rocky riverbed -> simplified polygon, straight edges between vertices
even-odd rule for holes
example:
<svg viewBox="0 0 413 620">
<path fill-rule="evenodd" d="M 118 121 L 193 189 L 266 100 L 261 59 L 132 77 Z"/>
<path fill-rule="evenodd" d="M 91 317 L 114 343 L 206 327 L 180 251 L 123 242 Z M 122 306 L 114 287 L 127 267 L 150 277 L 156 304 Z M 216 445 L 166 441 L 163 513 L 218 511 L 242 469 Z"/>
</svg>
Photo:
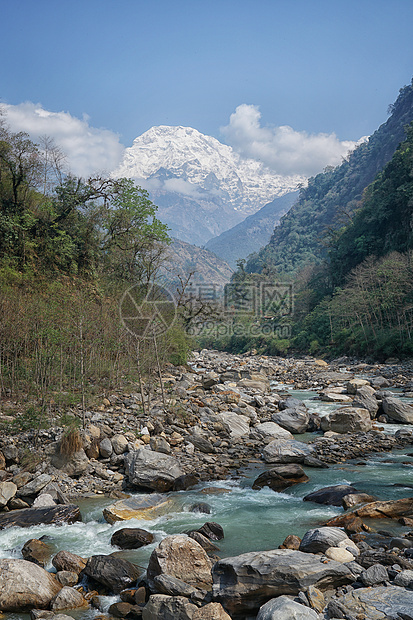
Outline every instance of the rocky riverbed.
<svg viewBox="0 0 413 620">
<path fill-rule="evenodd" d="M 394 361 L 381 365 L 359 364 L 345 358 L 329 363 L 311 358 L 296 360 L 253 355 L 236 356 L 214 351 L 202 351 L 194 354 L 190 367 L 167 368 L 162 376 L 167 403 L 163 402 L 160 387 L 154 386 L 150 412 L 144 413 L 137 389 L 103 395 L 95 408 L 86 413 L 86 428 L 77 433 L 57 426 L 11 435 L 5 430 L 10 418 L 4 415 L 0 447 L 0 528 L 28 527 L 34 523 L 74 523 L 80 518 L 76 503 L 81 496 L 97 494 L 111 496 L 115 502 L 104 511 L 108 524 L 167 510 L 170 492 L 188 489 L 203 481 L 231 478 L 253 462 L 262 469 L 252 488 L 270 487 L 275 493 L 306 480 L 313 469 L 413 445 L 412 364 Z M 382 502 L 380 498 L 361 496 L 356 489 L 334 489 L 306 501 L 344 506 L 346 518 L 321 524 L 300 539 L 293 535 L 280 548 L 221 559 L 216 555 L 217 525 L 209 522 L 199 531 L 168 537 L 153 550 L 146 575 L 132 564 L 114 555 L 82 558 L 61 550 L 69 559 L 62 564 L 53 557 L 54 575 L 44 569 L 30 546 L 21 559 L 4 559 L 0 577 L 0 611 L 32 611 L 32 617 L 57 617 L 63 609 L 103 609 L 99 596 L 115 593 L 121 597 L 104 616 L 136 618 L 278 618 L 413 618 L 412 535 L 407 530 L 399 538 L 372 530 L 369 519 L 398 519 L 407 527 L 413 524 L 413 501 L 404 487 L 400 500 Z M 288 388 L 313 391 L 314 399 L 311 409 L 292 396 Z M 124 538 L 148 544 L 150 532 L 133 532 L 125 526 Z M 82 417 L 80 411 L 75 408 L 65 413 L 74 419 Z M 383 432 L 389 423 L 399 425 L 396 433 Z M 18 404 L 9 402 L 6 407 L 18 416 Z M 48 595 L 43 595 L 35 584 L 44 583 Z M 133 494 L 145 490 L 144 502 Z M 24 590 L 27 600 L 22 596 L 19 582 L 27 585 Z M 41 540 L 29 543 L 43 550 Z M 328 412 L 322 408 L 326 403 L 332 404 Z"/>
</svg>

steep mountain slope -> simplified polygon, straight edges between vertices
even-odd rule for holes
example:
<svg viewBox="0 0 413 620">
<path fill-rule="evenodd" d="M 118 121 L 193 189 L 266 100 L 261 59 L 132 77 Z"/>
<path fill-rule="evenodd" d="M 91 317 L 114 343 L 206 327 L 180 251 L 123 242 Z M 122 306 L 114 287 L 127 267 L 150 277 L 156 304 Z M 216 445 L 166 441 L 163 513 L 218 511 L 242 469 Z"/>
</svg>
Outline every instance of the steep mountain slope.
<svg viewBox="0 0 413 620">
<path fill-rule="evenodd" d="M 364 143 L 357 147 L 339 167 L 329 169 L 309 180 L 307 187 L 301 190 L 299 200 L 281 220 L 280 225 L 276 227 L 268 245 L 250 259 L 246 268 L 249 272 L 260 271 L 264 265 L 271 265 L 281 272 L 292 273 L 308 263 L 319 263 L 326 254 L 326 233 L 329 228 L 335 230 L 347 223 L 358 206 L 365 188 L 372 182 L 376 175 L 392 157 L 397 147 L 405 138 L 405 128 L 413 119 L 413 84 L 402 88 L 394 105 L 390 107 L 391 114 L 387 121 Z"/>
<path fill-rule="evenodd" d="M 214 285 L 218 288 L 223 286 L 230 281 L 233 271 L 227 263 L 213 253 L 209 251 L 176 239 L 172 239 L 172 243 L 168 249 L 166 261 L 162 269 L 162 275 L 166 280 L 179 284 L 179 278 L 184 279 L 191 274 L 193 274 L 191 280 L 196 283 L 201 283 Z"/>
<path fill-rule="evenodd" d="M 409 127 L 406 140 L 399 146 L 391 160 L 366 190 L 361 208 L 356 214 L 352 222 L 341 231 L 330 250 L 331 268 L 334 282 L 338 285 L 342 284 L 347 274 L 369 256 L 380 257 L 394 251 L 403 252 L 413 249 L 413 122 Z"/>
<path fill-rule="evenodd" d="M 276 198 L 256 212 L 232 228 L 222 233 L 218 236 L 208 241 L 206 248 L 225 260 L 231 267 L 236 268 L 236 260 L 246 258 L 250 254 L 257 251 L 268 243 L 275 225 L 279 223 L 280 217 L 286 213 L 298 198 L 298 190 Z"/>
<path fill-rule="evenodd" d="M 126 149 L 123 161 L 113 176 L 133 178 L 150 192 L 152 201 L 159 207 L 158 217 L 169 226 L 172 235 L 189 242 L 203 245 L 211 238 L 233 226 L 275 198 L 296 189 L 298 184 L 306 180 L 300 176 L 286 177 L 274 173 L 255 160 L 242 159 L 232 149 L 212 137 L 204 135 L 192 128 L 160 126 L 151 129 L 135 139 L 132 146 Z"/>
</svg>

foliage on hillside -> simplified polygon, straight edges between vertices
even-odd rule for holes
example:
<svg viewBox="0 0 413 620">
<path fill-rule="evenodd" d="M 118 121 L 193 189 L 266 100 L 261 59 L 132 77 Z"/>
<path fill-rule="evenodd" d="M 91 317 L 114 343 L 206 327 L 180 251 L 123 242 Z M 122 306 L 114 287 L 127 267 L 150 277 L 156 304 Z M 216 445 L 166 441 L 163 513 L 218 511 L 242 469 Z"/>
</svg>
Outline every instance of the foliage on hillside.
<svg viewBox="0 0 413 620">
<path fill-rule="evenodd" d="M 79 400 L 81 393 L 84 410 L 86 392 L 99 384 L 101 391 L 112 389 L 129 377 L 137 378 L 137 348 L 139 348 L 140 374 L 155 382 L 160 365 L 167 361 L 184 362 L 189 348 L 188 339 L 178 323 L 161 337 L 139 341 L 122 327 L 119 312 L 119 302 L 124 289 L 135 284 L 147 286 L 154 282 L 169 243 L 166 227 L 156 217 L 156 207 L 149 199 L 146 191 L 138 187 L 129 179 L 92 178 L 86 181 L 67 174 L 63 167 L 61 154 L 48 138 L 41 146 L 34 144 L 25 133 L 12 133 L 0 116 L 0 396 L 23 395 L 35 399 L 42 413 L 65 394 Z"/>
<path fill-rule="evenodd" d="M 299 200 L 281 220 L 280 225 L 276 227 L 268 245 L 256 254 L 251 256 L 245 268 L 250 272 L 261 272 L 264 267 L 271 267 L 279 273 L 295 273 L 307 264 L 320 263 L 326 256 L 327 235 L 329 231 L 339 229 L 349 220 L 360 205 L 364 190 L 392 157 L 398 145 L 405 137 L 405 127 L 413 121 L 413 84 L 402 88 L 395 103 L 390 108 L 391 114 L 387 121 L 364 143 L 358 146 L 341 165 L 335 168 L 327 168 L 324 172 L 309 180 L 307 187 L 301 190 Z"/>
</svg>

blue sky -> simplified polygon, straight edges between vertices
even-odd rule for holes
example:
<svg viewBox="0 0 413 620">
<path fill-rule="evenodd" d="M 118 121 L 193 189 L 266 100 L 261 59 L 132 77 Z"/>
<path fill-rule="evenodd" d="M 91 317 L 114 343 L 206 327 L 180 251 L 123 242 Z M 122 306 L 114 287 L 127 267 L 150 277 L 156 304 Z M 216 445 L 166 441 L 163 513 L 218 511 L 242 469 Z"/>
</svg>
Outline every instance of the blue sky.
<svg viewBox="0 0 413 620">
<path fill-rule="evenodd" d="M 113 148 L 114 158 L 139 135 L 155 124 L 190 126 L 230 144 L 235 132 L 220 130 L 231 125 L 230 118 L 239 106 L 247 105 L 244 111 L 254 112 L 255 129 L 268 130 L 287 125 L 303 135 L 336 133 L 337 141 L 354 141 L 373 132 L 386 118 L 387 108 L 396 98 L 400 88 L 410 82 L 413 74 L 413 0 L 328 0 L 174 0 L 0 0 L 2 31 L 0 42 L 0 103 L 7 104 L 12 128 L 60 136 L 65 122 L 69 133 L 74 124 L 86 135 L 89 127 L 102 151 Z M 55 116 L 44 115 L 41 129 L 35 128 L 30 105 L 13 115 L 14 107 L 27 102 L 38 105 Z M 233 146 L 250 155 L 246 142 L 254 136 L 243 134 Z M 235 120 L 251 123 L 251 113 L 247 119 L 239 114 Z"/>
</svg>

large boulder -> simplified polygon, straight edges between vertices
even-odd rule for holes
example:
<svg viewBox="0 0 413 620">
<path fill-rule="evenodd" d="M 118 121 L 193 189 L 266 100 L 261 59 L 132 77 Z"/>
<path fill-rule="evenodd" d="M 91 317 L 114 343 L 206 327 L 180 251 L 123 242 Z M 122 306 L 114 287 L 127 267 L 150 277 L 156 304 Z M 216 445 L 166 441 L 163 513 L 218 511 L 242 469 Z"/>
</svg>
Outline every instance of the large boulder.
<svg viewBox="0 0 413 620">
<path fill-rule="evenodd" d="M 271 599 L 261 607 L 257 616 L 256 620 L 318 620 L 319 616 L 315 611 L 297 602 L 292 600 L 286 595 Z"/>
<path fill-rule="evenodd" d="M 17 495 L 20 497 L 33 497 L 37 496 L 42 489 L 48 484 L 52 481 L 52 477 L 47 474 L 42 474 L 37 476 L 29 482 L 23 486 L 18 489 Z"/>
<path fill-rule="evenodd" d="M 397 398 L 391 397 L 385 397 L 382 402 L 382 406 L 385 413 L 390 419 L 400 423 L 413 424 L 413 406 L 404 402 Z"/>
<path fill-rule="evenodd" d="M 324 553 L 328 548 L 337 546 L 344 541 L 349 540 L 349 544 L 351 542 L 345 532 L 336 527 L 320 527 L 307 531 L 301 541 L 299 550 L 308 553 Z"/>
<path fill-rule="evenodd" d="M 366 380 L 358 378 L 352 378 L 354 379 L 350 379 L 347 383 L 347 393 L 352 395 L 356 394 L 358 389 L 369 384 L 370 383 Z"/>
<path fill-rule="evenodd" d="M 413 497 L 409 498 L 403 498 L 398 500 L 380 501 L 371 502 L 337 517 L 334 517 L 328 521 L 327 525 L 331 526 L 344 527 L 355 517 L 364 518 L 371 518 L 375 519 L 382 518 L 396 519 L 413 514 Z"/>
<path fill-rule="evenodd" d="M 103 510 L 103 516 L 108 523 L 113 524 L 119 521 L 124 521 L 132 519 L 151 519 L 164 514 L 171 508 L 172 500 L 159 493 L 153 493 L 127 498 L 116 502 Z"/>
<path fill-rule="evenodd" d="M 41 567 L 25 560 L 15 559 L 0 559 L 0 611 L 19 612 L 29 611 L 32 609 L 47 609 L 51 601 L 61 589 L 62 587 L 52 574 L 49 573 Z"/>
<path fill-rule="evenodd" d="M 0 483 L 0 510 L 4 508 L 11 499 L 15 496 L 17 491 L 17 487 L 14 483 L 9 481 L 5 481 Z"/>
<path fill-rule="evenodd" d="M 149 585 L 153 590 L 154 584 L 154 578 L 159 575 L 166 574 L 177 578 L 192 586 L 205 589 L 210 589 L 212 582 L 211 569 L 212 563 L 205 551 L 196 541 L 189 537 L 184 535 L 175 535 L 166 537 L 152 553 L 149 562 L 147 570 L 147 576 Z"/>
<path fill-rule="evenodd" d="M 81 449 L 72 455 L 63 455 L 58 452 L 52 456 L 51 463 L 53 466 L 72 477 L 79 476 L 85 473 L 89 465 L 89 460 L 84 450 Z"/>
<path fill-rule="evenodd" d="M 230 616 L 227 614 L 221 604 L 212 602 L 196 610 L 193 615 L 192 620 L 231 620 Z"/>
<path fill-rule="evenodd" d="M 128 453 L 125 457 L 125 468 L 130 484 L 137 487 L 163 492 L 171 490 L 176 479 L 184 474 L 178 462 L 174 457 L 147 449 L 141 448 L 136 451 Z"/>
<path fill-rule="evenodd" d="M 110 555 L 97 555 L 89 557 L 83 573 L 89 577 L 108 588 L 115 593 L 117 593 L 135 584 L 142 572 L 137 566 L 126 560 Z"/>
<path fill-rule="evenodd" d="M 150 597 L 148 602 L 142 610 L 142 620 L 192 620 L 194 614 L 198 608 L 185 597 L 177 596 L 170 596 L 162 594 L 155 594 Z"/>
<path fill-rule="evenodd" d="M 325 505 L 341 506 L 343 498 L 348 495 L 358 493 L 356 489 L 350 485 L 346 485 L 337 485 L 324 487 L 304 496 L 303 500 Z"/>
<path fill-rule="evenodd" d="M 146 545 L 151 544 L 154 540 L 154 535 L 151 533 L 139 528 L 122 528 L 113 534 L 111 538 L 111 545 L 116 546 L 122 549 L 136 549 Z"/>
<path fill-rule="evenodd" d="M 349 568 L 345 565 L 332 560 L 328 562 L 321 556 L 288 549 L 278 549 L 261 552 L 252 552 L 233 557 L 229 557 L 219 561 L 213 566 L 212 572 L 214 584 L 213 588 L 214 600 L 221 602 L 230 615 L 251 615 L 258 612 L 259 608 L 271 598 L 287 594 L 295 595 L 313 585 L 321 590 L 333 588 L 353 582 L 355 578 Z"/>
<path fill-rule="evenodd" d="M 360 408 L 364 408 L 368 410 L 371 418 L 374 419 L 376 416 L 379 406 L 379 404 L 375 395 L 375 390 L 370 386 L 366 385 L 357 389 L 355 397 L 353 401 L 353 407 Z"/>
<path fill-rule="evenodd" d="M 292 440 L 293 436 L 291 432 L 287 430 L 278 424 L 274 422 L 265 422 L 257 425 L 251 430 L 251 434 L 257 435 L 262 438 L 271 438 L 275 439 L 277 438 L 288 439 Z"/>
<path fill-rule="evenodd" d="M 354 618 L 361 617 L 368 618 L 368 620 L 383 620 L 387 618 L 402 618 L 407 620 L 413 618 L 413 591 L 397 586 L 380 586 L 372 588 L 371 587 L 356 589 L 346 594 L 338 599 L 340 610 L 348 615 L 341 615 L 341 617 L 350 617 Z"/>
<path fill-rule="evenodd" d="M 314 454 L 314 448 L 308 444 L 294 440 L 276 439 L 269 443 L 264 449 L 262 453 L 263 459 L 268 463 L 276 463 L 280 464 L 289 463 L 303 463 L 306 457 Z"/>
<path fill-rule="evenodd" d="M 363 431 L 363 432 L 371 430 L 372 424 L 369 412 L 363 408 L 344 407 L 334 411 L 321 418 L 321 429 L 324 431 L 331 431 L 343 434 Z"/>
<path fill-rule="evenodd" d="M 295 463 L 290 464 L 279 465 L 259 475 L 252 485 L 252 489 L 260 489 L 266 486 L 275 491 L 281 491 L 295 484 L 307 482 L 309 479 L 300 465 Z"/>
<path fill-rule="evenodd" d="M 50 546 L 46 543 L 38 539 L 30 539 L 23 545 L 21 553 L 24 559 L 28 561 L 36 564 L 43 567 L 47 564 L 50 558 L 51 554 L 51 550 Z"/>
<path fill-rule="evenodd" d="M 310 417 L 309 411 L 302 407 L 290 407 L 277 412 L 272 415 L 272 421 L 294 434 L 304 433 L 308 429 Z"/>
<path fill-rule="evenodd" d="M 86 565 L 87 560 L 77 555 L 67 551 L 61 550 L 52 558 L 52 563 L 58 572 L 64 571 L 76 573 L 78 575 L 82 572 Z"/>
<path fill-rule="evenodd" d="M 231 439 L 235 439 L 249 434 L 250 428 L 250 419 L 249 417 L 231 412 L 223 412 L 216 415 L 216 419 L 220 421 L 226 430 L 229 434 Z"/>
<path fill-rule="evenodd" d="M 61 525 L 65 523 L 70 524 L 83 520 L 78 506 L 70 504 L 68 505 L 59 505 L 40 508 L 25 508 L 0 514 L 0 529 L 12 527 L 30 527 L 34 525 L 45 524 L 54 524 Z"/>
<path fill-rule="evenodd" d="M 75 609 L 85 607 L 89 604 L 88 603 L 79 591 L 72 587 L 64 586 L 60 591 L 52 600 L 50 604 L 50 609 L 55 612 L 66 609 Z"/>
</svg>

